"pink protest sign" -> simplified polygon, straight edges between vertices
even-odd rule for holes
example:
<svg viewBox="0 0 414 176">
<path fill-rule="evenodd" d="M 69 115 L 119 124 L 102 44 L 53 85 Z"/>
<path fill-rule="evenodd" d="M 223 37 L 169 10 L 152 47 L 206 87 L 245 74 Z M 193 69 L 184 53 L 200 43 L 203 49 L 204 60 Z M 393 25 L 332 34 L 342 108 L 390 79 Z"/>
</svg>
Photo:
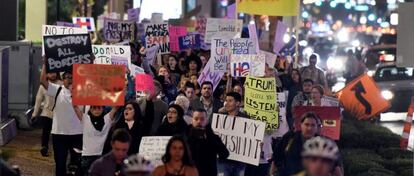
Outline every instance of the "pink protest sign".
<svg viewBox="0 0 414 176">
<path fill-rule="evenodd" d="M 213 85 L 213 92 L 219 83 L 221 79 L 224 74 L 224 72 L 212 72 L 210 69 L 210 68 L 213 63 L 213 59 L 210 59 L 207 63 L 203 70 L 203 71 L 197 80 L 200 85 L 204 82 L 206 81 L 210 81 Z"/>
<path fill-rule="evenodd" d="M 235 13 L 236 9 L 236 4 L 234 3 L 230 5 L 227 7 L 227 18 L 232 19 L 236 19 L 236 11 Z"/>
<path fill-rule="evenodd" d="M 277 27 L 274 41 L 273 46 L 273 52 L 277 54 L 279 53 L 279 52 L 282 48 L 284 46 L 283 37 L 287 29 L 287 27 L 283 22 L 279 21 L 277 23 Z"/>
<path fill-rule="evenodd" d="M 259 42 L 256 29 L 256 25 L 254 24 L 249 24 L 248 27 L 249 34 L 249 38 L 251 39 L 255 42 L 256 48 L 256 53 L 259 53 Z"/>
<path fill-rule="evenodd" d="M 179 37 L 184 36 L 187 34 L 187 27 L 177 26 L 169 26 L 169 30 L 170 42 L 170 50 L 174 52 L 176 52 L 180 51 L 179 46 Z"/>
<path fill-rule="evenodd" d="M 153 95 L 155 94 L 155 90 L 153 82 L 153 78 L 149 75 L 145 74 L 137 74 L 135 77 L 135 89 L 138 93 L 138 91 L 144 92 L 146 93 L 147 92 Z"/>
</svg>

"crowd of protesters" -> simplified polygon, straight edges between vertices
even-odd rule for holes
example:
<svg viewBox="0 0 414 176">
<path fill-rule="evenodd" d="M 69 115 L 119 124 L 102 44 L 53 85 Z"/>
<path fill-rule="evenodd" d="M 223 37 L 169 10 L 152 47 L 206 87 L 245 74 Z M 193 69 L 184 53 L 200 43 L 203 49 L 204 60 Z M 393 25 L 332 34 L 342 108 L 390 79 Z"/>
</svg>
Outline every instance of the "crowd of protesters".
<svg viewBox="0 0 414 176">
<path fill-rule="evenodd" d="M 126 94 L 124 106 L 119 107 L 97 106 L 76 106 L 72 104 L 72 72 L 66 72 L 59 74 L 46 72 L 44 64 L 41 75 L 41 83 L 36 100 L 34 118 L 41 117 L 44 122 L 40 154 L 45 157 L 49 156 L 49 134 L 52 134 L 53 155 L 55 163 L 55 175 L 61 176 L 69 173 L 73 175 L 111 176 L 119 175 L 192 176 L 200 175 L 205 176 L 222 175 L 226 176 L 241 175 L 276 175 L 280 176 L 301 175 L 313 176 L 344 175 L 338 148 L 334 141 L 320 135 L 321 120 L 316 114 L 309 112 L 302 116 L 300 130 L 294 128 L 294 106 L 338 106 L 338 101 L 331 97 L 324 72 L 316 66 L 318 55 L 310 55 L 309 65 L 295 70 L 292 62 L 279 62 L 282 58 L 278 57 L 275 65 L 266 65 L 265 76 L 276 78 L 278 92 L 288 91 L 286 119 L 290 130 L 280 139 L 266 133 L 261 145 L 260 165 L 256 166 L 228 159 L 229 152 L 218 135 L 214 133 L 210 125 L 213 113 L 227 114 L 239 118 L 250 118 L 244 111 L 244 78 L 235 78 L 226 72 L 216 87 L 212 82 L 204 81 L 200 85 L 197 81 L 210 56 L 210 50 L 188 50 L 180 53 L 161 55 L 161 65 L 147 62 L 144 48 L 138 44 L 130 44 L 133 64 L 142 67 L 147 75 L 152 75 L 155 93 L 143 92 L 135 93 L 134 75 L 127 71 L 125 88 Z M 145 136 L 173 136 L 169 141 L 162 159 L 163 165 L 155 168 L 148 157 L 139 155 L 140 140 Z"/>
</svg>

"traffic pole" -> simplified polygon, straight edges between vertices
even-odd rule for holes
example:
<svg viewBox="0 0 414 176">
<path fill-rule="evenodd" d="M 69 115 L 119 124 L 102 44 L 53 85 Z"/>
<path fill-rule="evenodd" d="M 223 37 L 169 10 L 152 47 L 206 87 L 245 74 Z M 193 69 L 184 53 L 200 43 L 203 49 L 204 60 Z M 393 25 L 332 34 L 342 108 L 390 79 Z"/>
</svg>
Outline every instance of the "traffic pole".
<svg viewBox="0 0 414 176">
<path fill-rule="evenodd" d="M 411 101 L 411 103 L 408 109 L 407 116 L 406 121 L 405 119 L 404 126 L 402 136 L 400 141 L 400 145 L 401 149 L 406 150 L 408 146 L 409 138 L 412 125 L 413 116 L 414 110 L 414 96 Z"/>
</svg>

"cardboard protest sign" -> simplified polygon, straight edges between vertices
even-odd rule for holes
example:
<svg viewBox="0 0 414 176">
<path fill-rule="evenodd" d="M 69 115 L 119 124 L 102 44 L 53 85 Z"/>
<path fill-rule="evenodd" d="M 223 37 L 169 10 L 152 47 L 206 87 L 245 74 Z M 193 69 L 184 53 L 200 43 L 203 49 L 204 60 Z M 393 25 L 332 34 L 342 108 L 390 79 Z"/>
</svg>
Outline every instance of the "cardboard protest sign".
<svg viewBox="0 0 414 176">
<path fill-rule="evenodd" d="M 73 104 L 78 105 L 84 105 L 107 106 L 122 106 L 125 102 L 124 97 L 125 99 L 125 67 L 121 66 L 109 65 L 85 64 L 75 64 L 73 68 L 73 93 L 72 98 Z"/>
<path fill-rule="evenodd" d="M 56 24 L 56 26 L 73 27 L 75 27 L 80 28 L 81 26 L 77 24 L 67 22 L 61 21 L 57 21 Z"/>
<path fill-rule="evenodd" d="M 73 35 L 64 35 L 48 36 L 44 36 L 44 44 L 46 60 L 46 70 L 48 73 L 53 72 L 59 72 L 72 70 L 72 65 L 77 63 L 82 64 L 89 64 L 93 62 L 92 57 L 91 42 L 89 34 L 75 34 Z"/>
<path fill-rule="evenodd" d="M 258 15 L 279 16 L 297 16 L 299 12 L 299 8 L 300 2 L 299 0 L 241 0 L 237 5 L 237 12 L 252 14 Z"/>
<path fill-rule="evenodd" d="M 213 65 L 213 61 L 211 58 L 207 63 L 203 70 L 203 71 L 199 77 L 198 78 L 197 82 L 198 82 L 200 86 L 203 82 L 208 81 L 212 82 L 213 86 L 213 91 L 215 90 L 221 79 L 224 74 L 224 72 L 213 72 L 210 70 L 212 63 Z"/>
<path fill-rule="evenodd" d="M 131 65 L 131 53 L 130 46 L 118 45 L 92 45 L 92 50 L 95 57 L 94 63 L 97 64 L 112 64 L 112 58 L 115 57 L 119 59 L 119 58 L 123 58 L 127 60 L 128 67 L 129 66 Z"/>
<path fill-rule="evenodd" d="M 346 110 L 359 119 L 368 119 L 382 112 L 383 112 L 391 106 L 389 101 L 385 100 L 382 95 L 380 90 L 375 82 L 371 77 L 365 74 L 347 84 L 337 95 L 340 102 Z"/>
<path fill-rule="evenodd" d="M 212 18 L 208 18 L 207 21 L 205 33 L 205 37 L 204 39 L 205 43 L 211 43 L 213 38 L 213 37 L 220 38 L 239 38 L 241 37 L 242 25 L 242 20 L 230 19 Z"/>
<path fill-rule="evenodd" d="M 165 153 L 166 148 L 167 144 L 171 137 L 172 136 L 145 136 L 147 137 L 142 137 L 141 142 L 139 148 L 139 154 L 146 157 L 149 157 L 155 167 L 163 164 L 162 159 L 162 157 Z"/>
<path fill-rule="evenodd" d="M 104 39 L 109 42 L 114 42 L 129 41 L 133 41 L 134 39 L 134 32 L 135 28 L 134 21 L 127 21 L 112 19 L 108 18 L 104 18 L 104 29 L 103 31 L 104 35 Z"/>
<path fill-rule="evenodd" d="M 147 62 L 152 65 L 153 64 L 154 64 L 155 57 L 159 49 L 159 47 L 160 46 L 157 45 L 153 46 L 149 48 L 146 49 L 145 59 L 149 61 Z"/>
<path fill-rule="evenodd" d="M 236 3 L 234 3 L 232 4 L 227 6 L 227 10 L 226 17 L 230 19 L 235 19 L 237 18 L 236 13 L 237 15 L 236 8 Z"/>
<path fill-rule="evenodd" d="M 244 85 L 245 89 L 244 109 L 251 118 L 261 121 L 266 122 L 266 130 L 276 130 L 279 126 L 279 118 L 277 108 L 276 83 L 275 78 L 253 78 L 255 77 L 247 77 Z"/>
<path fill-rule="evenodd" d="M 265 55 L 266 63 L 266 65 L 267 63 L 269 67 L 274 67 L 277 57 L 278 56 L 272 53 L 260 50 L 259 53 L 260 54 L 261 54 Z"/>
<path fill-rule="evenodd" d="M 180 51 L 179 44 L 179 37 L 187 35 L 187 27 L 179 26 L 169 26 L 168 32 L 169 31 L 170 49 L 171 51 L 176 52 Z"/>
<path fill-rule="evenodd" d="M 327 107 L 307 106 L 298 106 L 294 108 L 295 122 L 294 120 L 295 129 L 299 130 L 300 132 L 301 126 L 301 119 L 304 114 L 308 112 L 312 112 L 318 115 L 321 119 L 322 126 L 321 131 L 321 135 L 328 137 L 334 140 L 339 140 L 340 138 L 341 122 L 341 117 L 340 108 L 338 107 Z"/>
<path fill-rule="evenodd" d="M 198 34 L 187 34 L 187 35 L 179 37 L 179 48 L 180 50 L 191 49 L 199 49 L 201 45 L 200 40 L 200 35 Z"/>
<path fill-rule="evenodd" d="M 138 92 L 147 93 L 151 93 L 149 94 L 154 95 L 155 93 L 155 87 L 153 81 L 153 77 L 152 79 L 151 75 L 145 74 L 138 74 L 136 75 L 135 76 L 135 90 Z"/>
<path fill-rule="evenodd" d="M 289 126 L 287 121 L 286 112 L 288 91 L 283 91 L 285 92 L 277 92 L 277 101 L 279 109 L 279 114 L 278 112 L 279 120 L 279 127 L 272 133 L 272 137 L 277 138 L 277 137 L 281 137 L 289 131 Z"/>
<path fill-rule="evenodd" d="M 150 23 L 148 24 L 144 24 L 145 28 L 145 44 L 146 48 L 150 48 L 156 45 L 160 46 L 159 47 L 158 53 L 161 54 L 165 54 L 170 53 L 170 41 L 169 37 L 168 24 L 166 23 Z"/>
<path fill-rule="evenodd" d="M 111 56 L 111 59 L 112 65 L 122 65 L 129 69 L 130 67 L 128 58 L 121 57 L 117 56 Z"/>
<path fill-rule="evenodd" d="M 275 37 L 273 45 L 273 52 L 279 54 L 280 50 L 282 49 L 285 44 L 283 40 L 284 34 L 286 33 L 287 27 L 283 22 L 279 21 L 277 23 L 277 27 L 275 35 Z"/>
<path fill-rule="evenodd" d="M 78 34 L 87 34 L 88 32 L 87 30 L 82 28 L 76 27 L 55 26 L 52 25 L 42 25 L 42 34 L 43 38 L 45 36 L 59 35 Z M 42 55 L 44 55 L 44 44 L 42 39 Z"/>
<path fill-rule="evenodd" d="M 213 60 L 213 64 L 211 68 L 212 72 L 223 72 L 227 71 L 227 64 L 230 63 L 230 56 L 234 54 L 256 54 L 256 48 L 255 50 L 256 45 L 254 43 L 251 39 L 241 38 L 218 38 L 214 37 L 212 40 L 211 55 L 211 59 L 209 60 Z"/>
<path fill-rule="evenodd" d="M 260 77 L 264 76 L 265 72 L 265 56 L 261 54 L 254 55 L 248 54 L 243 54 L 239 55 L 235 54 L 236 55 L 231 55 L 231 62 L 230 66 L 231 70 L 231 75 L 234 77 L 244 77 L 249 76 L 256 77 Z"/>
<path fill-rule="evenodd" d="M 135 21 L 139 21 L 140 12 L 140 8 L 132 8 L 127 10 L 128 16 L 128 20 Z"/>
<path fill-rule="evenodd" d="M 93 17 L 73 17 L 72 20 L 74 24 L 78 25 L 82 28 L 87 30 L 88 31 L 95 31 L 95 22 Z"/>
<path fill-rule="evenodd" d="M 241 117 L 236 117 L 227 115 L 219 114 L 214 113 L 212 121 L 211 126 L 214 132 L 220 137 L 222 141 L 226 146 L 230 153 L 228 159 L 237 161 L 258 166 L 259 164 L 261 150 L 260 143 L 263 141 L 265 129 L 266 124 L 263 122 Z"/>
</svg>

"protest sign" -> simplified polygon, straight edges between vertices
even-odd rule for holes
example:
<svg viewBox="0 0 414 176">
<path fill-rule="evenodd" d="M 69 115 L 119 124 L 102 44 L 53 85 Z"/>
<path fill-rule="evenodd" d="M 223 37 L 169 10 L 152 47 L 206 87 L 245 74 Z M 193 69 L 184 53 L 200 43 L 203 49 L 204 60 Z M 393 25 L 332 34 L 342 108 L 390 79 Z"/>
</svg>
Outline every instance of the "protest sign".
<svg viewBox="0 0 414 176">
<path fill-rule="evenodd" d="M 254 42 L 250 39 L 244 38 L 219 38 L 213 37 L 212 41 L 211 54 L 211 59 L 209 60 L 213 60 L 213 64 L 211 68 L 212 72 L 225 72 L 227 69 L 227 64 L 230 63 L 230 56 L 234 54 L 256 54 L 255 49 L 256 51 Z"/>
<path fill-rule="evenodd" d="M 128 20 L 135 21 L 139 21 L 140 12 L 140 8 L 132 8 L 127 10 L 128 16 Z"/>
<path fill-rule="evenodd" d="M 265 72 L 265 55 L 259 54 L 255 55 L 249 54 L 240 54 L 242 55 L 234 54 L 236 55 L 231 55 L 231 62 L 230 66 L 231 70 L 231 73 L 233 77 L 244 77 L 249 76 L 256 77 L 260 77 L 264 76 Z"/>
<path fill-rule="evenodd" d="M 82 28 L 76 27 L 55 26 L 52 25 L 42 25 L 42 34 L 43 38 L 45 36 L 59 35 L 78 34 L 87 34 L 88 32 L 87 30 Z M 42 55 L 44 55 L 44 44 L 42 39 Z"/>
<path fill-rule="evenodd" d="M 119 59 L 119 58 L 123 58 L 127 60 L 128 66 L 132 65 L 131 64 L 131 53 L 130 46 L 118 45 L 92 45 L 92 50 L 95 57 L 94 63 L 97 64 L 112 64 L 112 58 L 115 57 Z"/>
<path fill-rule="evenodd" d="M 328 137 L 334 140 L 339 140 L 340 138 L 341 122 L 341 117 L 340 108 L 338 107 L 329 107 L 309 106 L 296 106 L 298 107 L 294 107 L 294 116 L 295 121 L 294 122 L 295 127 L 299 132 L 301 128 L 301 119 L 304 114 L 308 112 L 312 112 L 316 114 L 320 117 L 322 125 L 321 131 L 321 135 Z"/>
<path fill-rule="evenodd" d="M 117 56 L 111 56 L 111 59 L 112 65 L 122 65 L 129 69 L 130 67 L 128 58 L 121 57 Z"/>
<path fill-rule="evenodd" d="M 247 77 L 244 85 L 245 89 L 244 109 L 251 118 L 265 122 L 266 122 L 266 130 L 276 130 L 279 126 L 279 118 L 277 108 L 276 83 L 275 78 L 253 78 L 255 77 Z"/>
<path fill-rule="evenodd" d="M 224 144 L 227 148 L 230 154 L 227 159 L 238 161 L 245 163 L 250 164 L 257 166 L 259 165 L 260 156 L 261 152 L 261 147 L 260 143 L 263 141 L 266 123 L 246 118 L 238 117 L 214 113 L 212 121 L 211 126 L 213 130 L 221 139 Z"/>
<path fill-rule="evenodd" d="M 286 33 L 287 27 L 283 22 L 279 21 L 277 23 L 277 28 L 275 33 L 275 37 L 273 45 L 273 52 L 277 54 L 279 54 L 280 50 L 282 49 L 285 44 L 283 40 L 284 34 Z"/>
<path fill-rule="evenodd" d="M 155 93 L 155 89 L 153 81 L 153 77 L 152 79 L 151 75 L 145 74 L 139 74 L 135 75 L 135 90 L 138 92 L 148 93 L 152 95 L 156 94 Z"/>
<path fill-rule="evenodd" d="M 371 77 L 366 74 L 364 74 L 346 85 L 337 95 L 340 102 L 346 110 L 359 119 L 368 119 L 382 112 L 383 112 L 391 106 L 389 101 L 385 100 L 382 95 L 380 90 L 375 82 Z"/>
<path fill-rule="evenodd" d="M 73 27 L 81 28 L 80 27 L 80 25 L 72 23 L 61 21 L 57 21 L 56 24 L 56 26 Z"/>
<path fill-rule="evenodd" d="M 169 31 L 170 49 L 171 51 L 176 52 L 180 51 L 179 44 L 179 37 L 187 35 L 187 27 L 179 26 L 171 26 L 170 24 L 168 31 Z"/>
<path fill-rule="evenodd" d="M 156 45 L 160 46 L 159 47 L 158 53 L 161 54 L 165 54 L 170 53 L 170 41 L 169 37 L 168 24 L 166 23 L 150 23 L 148 24 L 144 24 L 145 28 L 145 44 L 146 48 L 150 48 Z"/>
<path fill-rule="evenodd" d="M 209 50 L 211 46 L 210 44 L 206 43 L 205 42 L 205 37 L 207 21 L 207 18 L 203 16 L 199 16 L 201 17 L 197 17 L 196 26 L 195 30 L 200 34 L 200 41 L 201 45 L 200 48 L 205 50 Z"/>
<path fill-rule="evenodd" d="M 259 53 L 259 40 L 257 35 L 256 24 L 249 24 L 248 27 L 249 34 L 249 38 L 252 39 L 253 42 L 255 43 L 256 53 Z"/>
<path fill-rule="evenodd" d="M 163 20 L 163 14 L 161 13 L 152 13 L 151 16 L 151 23 L 161 23 L 165 22 Z"/>
<path fill-rule="evenodd" d="M 73 104 L 78 105 L 84 105 L 107 106 L 120 106 L 124 105 L 125 91 L 125 67 L 123 66 L 108 65 L 86 64 L 75 64 L 73 68 L 73 94 L 72 98 Z"/>
<path fill-rule="evenodd" d="M 191 49 L 199 49 L 200 47 L 200 35 L 198 34 L 187 34 L 187 35 L 179 37 L 179 48 L 180 50 Z"/>
<path fill-rule="evenodd" d="M 72 35 L 62 35 L 48 36 L 44 36 L 44 43 L 46 62 L 46 69 L 48 73 L 53 72 L 59 72 L 72 70 L 72 65 L 77 63 L 82 64 L 88 64 L 93 62 L 92 57 L 91 42 L 89 34 L 74 34 Z"/>
<path fill-rule="evenodd" d="M 226 15 L 227 13 L 226 17 L 230 19 L 235 19 L 237 18 L 236 13 L 237 15 L 236 10 L 236 3 L 234 3 L 232 4 L 227 6 L 227 11 Z"/>
<path fill-rule="evenodd" d="M 237 12 L 252 14 L 257 15 L 279 16 L 297 16 L 299 12 L 299 8 L 300 2 L 299 0 L 241 0 L 237 5 Z"/>
<path fill-rule="evenodd" d="M 112 19 L 108 18 L 104 18 L 104 32 L 103 30 L 104 35 L 104 39 L 109 42 L 121 42 L 126 40 L 127 41 L 133 41 L 134 39 L 134 32 L 135 28 L 134 21 L 127 21 Z"/>
<path fill-rule="evenodd" d="M 206 43 L 210 43 L 213 38 L 213 37 L 220 38 L 239 38 L 241 37 L 242 25 L 242 20 L 230 19 L 213 18 L 209 18 L 208 17 L 206 26 L 204 42 Z"/>
<path fill-rule="evenodd" d="M 158 45 L 154 45 L 156 46 L 153 46 L 149 48 L 146 49 L 146 54 L 145 58 L 148 62 L 150 65 L 154 64 L 155 57 L 158 51 L 159 46 Z"/>
<path fill-rule="evenodd" d="M 91 31 L 95 31 L 95 22 L 93 17 L 73 17 L 72 19 L 73 23 L 80 26 L 81 28 L 85 29 L 90 32 Z"/>
<path fill-rule="evenodd" d="M 277 138 L 277 137 L 281 137 L 289 131 L 289 126 L 287 120 L 286 113 L 287 101 L 288 91 L 283 91 L 285 92 L 277 92 L 277 101 L 279 109 L 278 118 L 279 116 L 279 127 L 272 133 L 272 137 Z"/>
<path fill-rule="evenodd" d="M 213 91 L 215 90 L 221 79 L 224 74 L 224 72 L 213 72 L 210 70 L 212 65 L 213 61 L 211 58 L 207 63 L 197 81 L 199 84 L 200 86 L 203 82 L 208 81 L 212 82 L 213 86 Z"/>
<path fill-rule="evenodd" d="M 146 137 L 142 137 L 141 142 L 139 148 L 139 154 L 146 157 L 149 157 L 155 167 L 163 164 L 162 159 L 162 157 L 165 153 L 166 147 L 169 140 L 170 140 L 171 136 L 148 136 Z"/>
<path fill-rule="evenodd" d="M 130 66 L 131 70 L 131 75 L 136 76 L 134 75 L 141 74 L 145 74 L 144 70 L 142 70 L 144 69 L 140 67 L 135 65 L 136 64 L 131 64 L 131 68 Z"/>
<path fill-rule="evenodd" d="M 269 52 L 260 50 L 259 53 L 265 55 L 266 65 L 267 63 L 269 67 L 274 67 L 277 57 L 278 56 L 274 54 Z"/>
</svg>

